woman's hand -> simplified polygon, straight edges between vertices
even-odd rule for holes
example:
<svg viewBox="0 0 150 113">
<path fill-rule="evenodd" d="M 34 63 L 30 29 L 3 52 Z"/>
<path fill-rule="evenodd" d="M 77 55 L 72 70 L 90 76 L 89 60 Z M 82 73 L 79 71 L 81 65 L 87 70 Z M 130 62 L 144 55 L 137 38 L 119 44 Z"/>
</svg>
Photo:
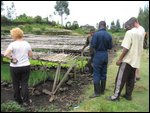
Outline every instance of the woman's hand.
<svg viewBox="0 0 150 113">
<path fill-rule="evenodd" d="M 18 60 L 16 58 L 12 58 L 11 61 L 11 63 L 16 64 L 17 64 Z"/>
</svg>

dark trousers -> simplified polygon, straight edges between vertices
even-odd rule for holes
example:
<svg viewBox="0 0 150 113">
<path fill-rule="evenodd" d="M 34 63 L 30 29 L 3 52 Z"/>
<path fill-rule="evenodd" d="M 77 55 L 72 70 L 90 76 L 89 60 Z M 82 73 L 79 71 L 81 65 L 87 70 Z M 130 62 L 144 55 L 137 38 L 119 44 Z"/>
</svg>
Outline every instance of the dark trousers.
<svg viewBox="0 0 150 113">
<path fill-rule="evenodd" d="M 107 76 L 107 71 L 108 57 L 108 53 L 106 52 L 97 52 L 94 57 L 93 60 L 93 65 L 94 71 L 93 76 L 94 84 L 99 84 L 100 80 L 106 80 Z"/>
<path fill-rule="evenodd" d="M 137 69 L 132 67 L 128 64 L 123 62 L 120 66 L 118 71 L 115 83 L 115 87 L 114 94 L 115 97 L 119 97 L 123 88 L 125 83 L 126 83 L 126 90 L 125 95 L 129 97 L 133 96 L 132 95 L 132 92 L 134 88 L 135 78 L 135 70 Z"/>
<path fill-rule="evenodd" d="M 30 71 L 30 66 L 25 66 L 21 67 L 10 67 L 10 71 L 12 78 L 13 87 L 14 91 L 14 100 L 20 103 L 21 102 L 27 102 L 29 101 L 29 97 L 28 84 L 29 77 Z"/>
</svg>

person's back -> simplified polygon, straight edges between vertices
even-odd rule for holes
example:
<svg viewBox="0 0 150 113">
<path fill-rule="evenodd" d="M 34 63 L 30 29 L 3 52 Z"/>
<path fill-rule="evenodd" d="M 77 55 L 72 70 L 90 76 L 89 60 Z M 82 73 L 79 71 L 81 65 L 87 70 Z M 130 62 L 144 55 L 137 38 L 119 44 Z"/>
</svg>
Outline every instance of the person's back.
<svg viewBox="0 0 150 113">
<path fill-rule="evenodd" d="M 13 28 L 10 32 L 11 36 L 14 41 L 9 44 L 5 52 L 4 53 L 4 57 L 5 57 L 11 60 L 10 65 L 10 73 L 12 78 L 12 82 L 14 91 L 14 100 L 19 104 L 23 104 L 23 106 L 26 106 L 31 104 L 31 100 L 29 98 L 28 82 L 30 73 L 30 66 L 29 57 L 32 57 L 32 50 L 30 44 L 26 41 L 24 41 L 23 36 L 23 31 L 19 28 Z"/>
<path fill-rule="evenodd" d="M 95 54 L 94 52 L 93 65 L 94 71 L 93 75 L 94 89 L 94 95 L 90 96 L 90 98 L 93 98 L 99 96 L 100 94 L 104 94 L 105 89 L 106 85 L 107 73 L 108 55 L 108 54 L 107 50 L 112 48 L 112 37 L 107 33 L 106 29 L 106 25 L 105 21 L 100 21 L 99 26 L 99 31 L 96 32 L 93 36 L 91 43 L 91 48 L 94 50 Z"/>
<path fill-rule="evenodd" d="M 105 29 L 100 29 L 99 31 L 94 34 L 95 39 L 94 39 L 92 43 L 94 44 L 91 46 L 95 47 L 95 51 L 107 51 L 107 49 L 111 49 L 112 47 L 111 39 L 112 41 L 111 37 Z"/>
<path fill-rule="evenodd" d="M 13 55 L 12 53 L 13 56 L 12 57 L 16 58 L 18 60 L 17 64 L 15 64 L 11 63 L 10 66 L 15 67 L 19 67 L 26 66 L 30 65 L 28 53 L 29 49 L 30 51 L 30 46 L 28 42 L 23 40 L 19 41 L 21 40 L 17 41 L 19 40 L 13 42 L 9 45 L 9 49 L 12 50 L 13 50 Z"/>
<path fill-rule="evenodd" d="M 122 46 L 127 47 L 125 48 L 129 48 L 129 50 L 126 56 L 124 57 L 123 62 L 129 63 L 130 65 L 136 68 L 139 68 L 141 55 L 143 50 L 143 44 L 145 31 L 143 27 L 141 26 L 137 27 L 139 28 L 132 28 L 131 30 L 127 31 L 125 35 L 125 39 L 123 41 Z M 128 46 L 126 42 L 128 41 Z M 129 38 L 131 39 L 128 39 Z"/>
<path fill-rule="evenodd" d="M 114 94 L 108 98 L 109 100 L 114 101 L 119 100 L 119 98 L 121 94 L 122 90 L 125 84 L 126 85 L 125 92 L 125 93 L 123 96 L 124 98 L 128 100 L 132 100 L 132 93 L 134 88 L 135 80 L 135 75 L 136 69 L 139 69 L 140 65 L 140 61 L 143 49 L 143 44 L 145 33 L 145 31 L 143 27 L 141 26 L 140 25 L 138 21 L 135 17 L 133 17 L 126 21 L 130 23 L 128 24 L 132 26 L 128 28 L 131 29 L 127 31 L 121 45 L 123 48 L 123 50 L 119 58 L 115 64 L 119 66 L 118 72 L 116 77 Z"/>
</svg>

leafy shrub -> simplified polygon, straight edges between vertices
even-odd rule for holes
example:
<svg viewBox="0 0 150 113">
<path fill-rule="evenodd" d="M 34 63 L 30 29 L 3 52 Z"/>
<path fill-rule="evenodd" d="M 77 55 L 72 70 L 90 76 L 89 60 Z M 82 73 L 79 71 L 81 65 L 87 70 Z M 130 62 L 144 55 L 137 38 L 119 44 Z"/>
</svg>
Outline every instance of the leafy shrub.
<svg viewBox="0 0 150 113">
<path fill-rule="evenodd" d="M 23 28 L 25 32 L 31 32 L 33 28 L 32 27 L 31 25 L 27 25 Z"/>
<path fill-rule="evenodd" d="M 43 26 L 41 27 L 40 28 L 41 31 L 45 31 L 47 29 Z"/>
<path fill-rule="evenodd" d="M 26 110 L 20 106 L 20 105 L 13 101 L 10 101 L 6 103 L 2 103 L 1 106 L 1 112 L 22 112 Z"/>
</svg>

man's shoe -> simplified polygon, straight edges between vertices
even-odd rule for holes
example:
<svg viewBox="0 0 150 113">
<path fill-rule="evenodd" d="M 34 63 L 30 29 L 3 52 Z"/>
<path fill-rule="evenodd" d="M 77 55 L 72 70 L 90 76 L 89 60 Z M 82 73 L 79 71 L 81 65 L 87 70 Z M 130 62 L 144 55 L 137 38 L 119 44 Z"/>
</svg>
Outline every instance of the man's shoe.
<svg viewBox="0 0 150 113">
<path fill-rule="evenodd" d="M 125 95 L 121 96 L 127 100 L 132 100 L 132 97 L 130 96 L 128 96 L 124 94 Z"/>
<path fill-rule="evenodd" d="M 98 84 L 94 84 L 94 94 L 88 98 L 94 98 L 100 96 L 100 92 L 101 88 L 100 83 L 96 83 Z"/>
<path fill-rule="evenodd" d="M 108 100 L 113 101 L 119 101 L 119 97 L 111 96 L 110 97 L 109 95 Z"/>
<path fill-rule="evenodd" d="M 140 77 L 136 77 L 136 81 L 139 81 L 140 79 Z"/>
<path fill-rule="evenodd" d="M 89 96 L 89 98 L 93 98 L 101 96 L 99 95 L 94 94 L 91 96 Z"/>
</svg>

